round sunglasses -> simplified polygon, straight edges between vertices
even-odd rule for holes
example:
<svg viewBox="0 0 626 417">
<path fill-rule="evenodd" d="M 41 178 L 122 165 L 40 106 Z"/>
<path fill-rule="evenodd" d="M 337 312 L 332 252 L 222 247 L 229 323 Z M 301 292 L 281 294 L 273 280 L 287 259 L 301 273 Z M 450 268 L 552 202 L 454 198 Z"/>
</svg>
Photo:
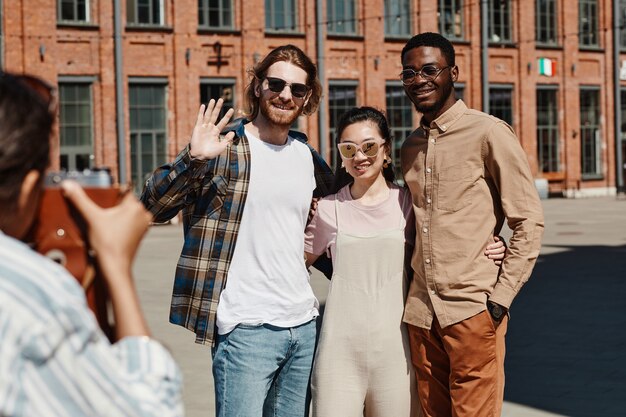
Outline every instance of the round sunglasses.
<svg viewBox="0 0 626 417">
<path fill-rule="evenodd" d="M 285 86 L 289 86 L 291 90 L 291 94 L 295 97 L 300 99 L 305 97 L 309 91 L 309 87 L 304 84 L 298 83 L 289 83 L 284 80 L 280 78 L 270 77 L 266 77 L 267 83 L 269 90 L 275 93 L 279 93 L 284 90 Z"/>
<path fill-rule="evenodd" d="M 380 148 L 380 143 L 374 140 L 368 140 L 358 145 L 352 143 L 346 142 L 338 143 L 337 146 L 340 154 L 342 158 L 347 159 L 353 159 L 356 155 L 359 150 L 367 157 L 376 157 Z"/>
</svg>

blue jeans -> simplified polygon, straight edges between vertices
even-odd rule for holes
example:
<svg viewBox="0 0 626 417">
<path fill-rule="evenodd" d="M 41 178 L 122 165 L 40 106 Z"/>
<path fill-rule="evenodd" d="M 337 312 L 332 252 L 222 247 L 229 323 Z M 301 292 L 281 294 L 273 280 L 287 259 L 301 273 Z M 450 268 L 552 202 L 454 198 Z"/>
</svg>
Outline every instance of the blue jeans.
<svg viewBox="0 0 626 417">
<path fill-rule="evenodd" d="M 308 416 L 310 397 L 309 383 L 316 341 L 316 324 L 314 320 L 292 328 L 281 328 L 265 324 L 256 326 L 240 325 L 228 334 L 219 336 L 217 344 L 213 350 L 213 374 L 215 386 L 216 410 L 216 417 L 303 417 Z"/>
</svg>

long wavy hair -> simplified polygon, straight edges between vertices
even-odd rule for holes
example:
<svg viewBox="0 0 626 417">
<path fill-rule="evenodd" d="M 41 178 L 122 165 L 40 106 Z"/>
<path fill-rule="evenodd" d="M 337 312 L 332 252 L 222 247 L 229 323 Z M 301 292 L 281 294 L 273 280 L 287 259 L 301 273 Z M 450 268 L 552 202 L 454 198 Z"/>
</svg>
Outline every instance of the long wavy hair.
<svg viewBox="0 0 626 417">
<path fill-rule="evenodd" d="M 304 70 L 307 74 L 307 79 L 306 84 L 310 89 L 310 95 L 306 104 L 303 109 L 303 114 L 308 115 L 312 114 L 317 110 L 322 94 L 322 88 L 319 80 L 317 76 L 317 69 L 309 57 L 299 48 L 290 44 L 274 48 L 263 60 L 247 71 L 251 79 L 245 89 L 244 98 L 244 113 L 251 121 L 258 115 L 260 98 L 255 95 L 255 84 L 265 79 L 269 67 L 275 63 L 283 61 L 288 62 Z"/>
<path fill-rule="evenodd" d="M 335 140 L 336 144 L 340 143 L 341 138 L 343 133 L 347 127 L 353 124 L 361 122 L 370 122 L 377 127 L 379 133 L 384 140 L 385 147 L 390 151 L 392 148 L 392 136 L 385 115 L 379 110 L 372 107 L 364 106 L 353 108 L 344 113 L 340 119 L 338 125 Z M 352 183 L 355 179 L 348 173 L 345 168 L 340 166 L 340 156 L 337 160 L 338 165 L 335 170 L 335 177 L 333 187 L 333 193 L 335 193 L 345 186 Z M 393 165 L 390 160 L 388 166 L 383 168 L 383 176 L 387 182 L 395 183 L 396 181 Z"/>
</svg>

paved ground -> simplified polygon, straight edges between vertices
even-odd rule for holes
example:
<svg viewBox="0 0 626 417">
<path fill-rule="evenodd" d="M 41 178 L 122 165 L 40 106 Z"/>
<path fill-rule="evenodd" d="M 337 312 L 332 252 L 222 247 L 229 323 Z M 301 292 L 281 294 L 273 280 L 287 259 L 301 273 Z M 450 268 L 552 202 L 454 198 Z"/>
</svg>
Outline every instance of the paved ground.
<svg viewBox="0 0 626 417">
<path fill-rule="evenodd" d="M 626 415 L 626 201 L 605 198 L 573 200 L 555 199 L 545 201 L 546 229 L 542 254 L 531 279 L 514 303 L 507 341 L 507 386 L 502 417 L 537 417 L 560 416 L 583 417 L 617 417 Z M 214 411 L 210 348 L 194 344 L 192 333 L 168 323 L 168 311 L 175 263 L 182 244 L 181 226 L 154 226 L 143 243 L 135 268 L 137 284 L 147 317 L 154 334 L 170 348 L 184 373 L 186 410 L 189 417 L 213 417 Z M 319 298 L 323 303 L 327 284 L 325 279 L 314 274 L 312 283 Z"/>
</svg>

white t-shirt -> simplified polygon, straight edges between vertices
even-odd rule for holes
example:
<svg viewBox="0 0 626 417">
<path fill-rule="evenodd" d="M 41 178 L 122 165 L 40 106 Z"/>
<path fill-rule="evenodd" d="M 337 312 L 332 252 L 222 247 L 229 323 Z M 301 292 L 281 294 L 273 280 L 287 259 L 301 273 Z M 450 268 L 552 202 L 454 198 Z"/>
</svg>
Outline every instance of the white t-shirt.
<svg viewBox="0 0 626 417">
<path fill-rule="evenodd" d="M 232 331 L 239 324 L 269 324 L 279 327 L 291 327 L 306 323 L 318 315 L 318 302 L 310 286 L 308 273 L 304 260 L 304 240 L 303 236 L 315 183 L 314 168 L 310 150 L 306 145 L 290 137 L 284 146 L 269 144 L 246 132 L 251 152 L 250 181 L 235 248 L 229 270 L 227 284 L 220 297 L 216 318 L 219 335 Z"/>
</svg>

